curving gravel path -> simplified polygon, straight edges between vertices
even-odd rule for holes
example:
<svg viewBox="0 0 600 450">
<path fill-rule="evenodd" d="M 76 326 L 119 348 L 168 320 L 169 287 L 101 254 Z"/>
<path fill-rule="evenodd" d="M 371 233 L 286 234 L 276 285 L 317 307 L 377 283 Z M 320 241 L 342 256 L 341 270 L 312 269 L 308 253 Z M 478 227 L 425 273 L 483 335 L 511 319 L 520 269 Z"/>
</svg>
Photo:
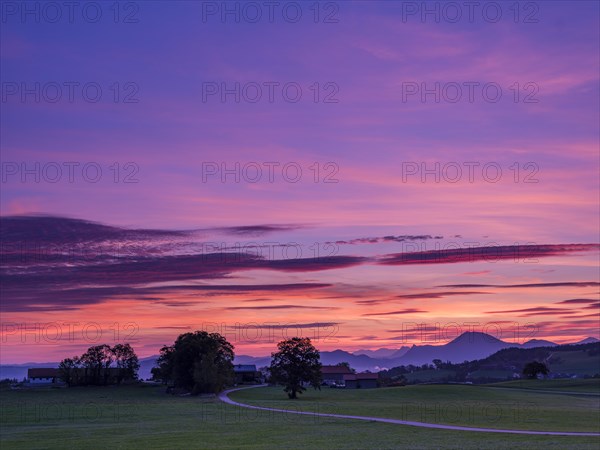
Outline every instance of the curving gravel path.
<svg viewBox="0 0 600 450">
<path fill-rule="evenodd" d="M 265 384 L 260 385 L 231 389 L 224 391 L 219 394 L 219 399 L 225 403 L 236 406 L 253 409 L 278 412 L 293 414 L 328 417 L 344 419 L 361 420 L 387 423 L 428 428 L 463 431 L 497 433 L 519 434 L 530 435 L 547 435 L 570 436 L 600 436 L 600 433 L 590 432 L 571 432 L 539 431 L 517 430 L 470 427 L 438 424 L 374 417 L 308 412 L 280 409 L 256 406 L 237 402 L 227 397 L 230 393 L 240 390 L 268 386 Z"/>
</svg>

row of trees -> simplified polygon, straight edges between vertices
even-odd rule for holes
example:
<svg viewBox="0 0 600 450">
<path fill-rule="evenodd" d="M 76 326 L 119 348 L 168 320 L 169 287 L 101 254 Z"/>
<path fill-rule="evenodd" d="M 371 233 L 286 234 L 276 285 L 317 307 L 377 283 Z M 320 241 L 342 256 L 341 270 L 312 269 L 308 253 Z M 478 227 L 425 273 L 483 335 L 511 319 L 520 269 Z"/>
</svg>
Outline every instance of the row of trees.
<svg viewBox="0 0 600 450">
<path fill-rule="evenodd" d="M 133 380 L 137 379 L 137 372 L 139 368 L 139 360 L 130 344 L 116 344 L 113 348 L 106 344 L 90 347 L 84 354 L 70 358 L 66 358 L 60 362 L 59 366 L 60 376 L 69 386 L 76 385 L 104 385 L 115 382 L 119 384 L 125 380 Z"/>
<path fill-rule="evenodd" d="M 208 333 L 203 330 L 180 335 L 173 345 L 161 347 L 156 367 L 152 369 L 153 380 L 160 380 L 165 384 L 190 392 L 194 395 L 201 393 L 216 393 L 221 391 L 224 387 L 233 383 L 234 377 L 233 363 L 234 355 L 234 347 L 224 337 L 217 333 Z M 295 399 L 308 386 L 320 388 L 321 374 L 320 354 L 308 338 L 292 338 L 279 343 L 277 352 L 272 353 L 272 361 L 268 371 L 271 382 L 282 384 L 289 398 Z"/>
<path fill-rule="evenodd" d="M 156 367 L 151 370 L 153 378 L 177 389 L 190 392 L 194 395 L 202 393 L 216 393 L 234 382 L 234 346 L 219 334 L 198 331 L 181 334 L 171 346 L 162 346 Z M 91 347 L 82 355 L 62 360 L 59 366 L 60 376 L 69 385 L 96 385 L 119 384 L 125 380 L 135 380 L 140 366 L 138 358 L 130 344 L 118 344 L 113 347 L 104 344 Z M 272 353 L 272 360 L 268 373 L 271 382 L 282 385 L 289 398 L 294 399 L 309 386 L 320 390 L 321 380 L 320 352 L 312 345 L 310 338 L 292 338 L 279 343 L 277 352 Z"/>
</svg>

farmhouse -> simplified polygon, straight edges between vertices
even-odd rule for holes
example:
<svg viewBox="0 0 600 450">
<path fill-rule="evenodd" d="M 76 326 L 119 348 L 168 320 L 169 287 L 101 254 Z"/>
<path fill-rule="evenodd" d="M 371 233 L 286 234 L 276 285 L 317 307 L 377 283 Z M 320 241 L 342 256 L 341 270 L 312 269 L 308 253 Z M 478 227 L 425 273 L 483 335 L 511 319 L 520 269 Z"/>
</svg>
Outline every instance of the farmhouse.
<svg viewBox="0 0 600 450">
<path fill-rule="evenodd" d="M 257 370 L 255 365 L 245 365 L 239 364 L 234 366 L 235 382 L 236 384 L 247 383 L 256 383 L 260 381 L 261 375 Z"/>
<path fill-rule="evenodd" d="M 58 369 L 54 368 L 29 368 L 28 371 L 28 377 L 29 383 L 34 384 L 55 384 L 60 382 L 60 374 Z"/>
<path fill-rule="evenodd" d="M 344 376 L 353 374 L 352 370 L 345 366 L 323 365 L 321 369 L 322 378 L 324 384 L 331 386 L 332 385 L 342 385 L 344 382 Z"/>
<path fill-rule="evenodd" d="M 344 381 L 346 389 L 374 388 L 378 387 L 378 373 L 359 373 L 357 374 L 344 375 Z"/>
</svg>

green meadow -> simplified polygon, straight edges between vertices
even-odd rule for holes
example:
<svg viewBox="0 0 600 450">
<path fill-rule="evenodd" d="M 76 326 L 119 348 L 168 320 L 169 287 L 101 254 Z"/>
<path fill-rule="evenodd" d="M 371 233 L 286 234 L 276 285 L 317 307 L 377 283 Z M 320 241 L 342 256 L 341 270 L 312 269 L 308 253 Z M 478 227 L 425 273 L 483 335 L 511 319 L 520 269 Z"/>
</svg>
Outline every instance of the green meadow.
<svg viewBox="0 0 600 450">
<path fill-rule="evenodd" d="M 233 393 L 230 397 L 238 402 L 283 409 L 291 409 L 304 403 L 307 410 L 331 413 L 389 418 L 432 423 L 473 427 L 541 431 L 565 431 L 600 432 L 600 397 L 593 394 L 600 380 L 596 379 L 587 385 L 590 395 L 583 395 L 581 390 L 575 395 L 521 390 L 505 388 L 497 389 L 492 385 L 412 385 L 401 387 L 360 390 L 350 390 L 325 388 L 320 391 L 307 390 L 299 402 L 287 399 L 278 387 L 256 388 Z M 513 384 L 517 389 L 520 384 Z M 545 386 L 543 380 L 540 385 Z"/>
<path fill-rule="evenodd" d="M 570 379 L 564 380 L 519 380 L 496 383 L 487 386 L 519 389 L 526 389 L 542 391 L 573 392 L 600 395 L 600 379 Z"/>
<path fill-rule="evenodd" d="M 131 386 L 22 390 L 3 389 L 0 393 L 1 412 L 0 447 L 4 450 L 13 449 L 115 448 L 119 449 L 274 448 L 358 449 L 375 448 L 557 448 L 597 448 L 599 437 L 535 436 L 439 430 L 373 422 L 253 410 L 227 405 L 214 398 L 178 397 L 165 394 L 162 386 L 139 385 Z M 231 394 L 233 399 L 254 404 L 308 411 L 333 412 L 344 414 L 359 414 L 473 426 L 542 430 L 599 431 L 598 398 L 529 392 L 518 389 L 447 385 L 429 385 L 382 389 L 349 391 L 326 388 L 320 391 L 308 390 L 296 401 L 289 401 L 279 387 L 256 388 Z M 488 417 L 482 418 L 478 408 L 488 403 Z M 500 406 L 503 414 L 494 420 L 491 411 L 495 408 L 497 416 Z M 460 406 L 471 415 L 458 416 Z"/>
</svg>

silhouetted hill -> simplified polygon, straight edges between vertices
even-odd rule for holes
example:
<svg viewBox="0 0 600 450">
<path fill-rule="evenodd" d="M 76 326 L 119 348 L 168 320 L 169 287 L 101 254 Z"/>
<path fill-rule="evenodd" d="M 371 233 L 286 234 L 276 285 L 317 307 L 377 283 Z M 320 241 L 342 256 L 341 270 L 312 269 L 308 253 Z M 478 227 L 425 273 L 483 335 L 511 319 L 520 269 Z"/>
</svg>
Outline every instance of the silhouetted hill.
<svg viewBox="0 0 600 450">
<path fill-rule="evenodd" d="M 577 376 L 581 377 L 600 376 L 600 341 L 587 344 L 571 344 L 526 348 L 511 347 L 503 349 L 485 358 L 461 363 L 442 363 L 439 368 L 424 367 L 401 365 L 379 373 L 382 378 L 393 381 L 403 377 L 409 382 L 487 382 L 511 379 L 520 376 L 525 365 L 533 360 L 545 363 L 550 370 L 550 376 L 560 378 Z"/>
<path fill-rule="evenodd" d="M 559 345 L 555 343 L 550 341 L 544 340 L 533 339 L 526 342 L 522 345 L 522 348 L 531 348 L 547 346 L 555 346 Z"/>
</svg>

